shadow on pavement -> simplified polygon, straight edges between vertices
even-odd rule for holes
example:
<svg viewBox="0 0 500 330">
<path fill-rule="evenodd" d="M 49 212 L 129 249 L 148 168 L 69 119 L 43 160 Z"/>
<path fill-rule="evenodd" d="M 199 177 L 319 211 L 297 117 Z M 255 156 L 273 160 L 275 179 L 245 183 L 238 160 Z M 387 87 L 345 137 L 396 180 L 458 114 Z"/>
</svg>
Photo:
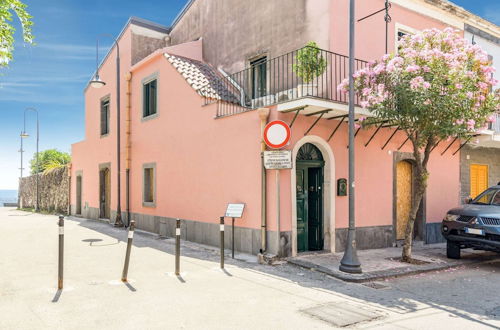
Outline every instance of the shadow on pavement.
<svg viewBox="0 0 500 330">
<path fill-rule="evenodd" d="M 58 289 L 55 295 L 52 300 L 52 303 L 54 303 L 58 302 L 61 296 L 63 290 L 62 289 Z"/>
<path fill-rule="evenodd" d="M 459 271 L 463 270 L 466 266 L 453 268 L 447 270 L 409 276 L 396 279 L 385 280 L 383 289 L 371 288 L 361 284 L 347 283 L 327 275 L 286 263 L 273 266 L 247 262 L 226 258 L 225 263 L 259 275 L 294 283 L 307 288 L 332 294 L 332 300 L 344 299 L 348 296 L 354 299 L 359 304 L 358 298 L 368 303 L 376 304 L 375 308 L 402 315 L 418 311 L 432 308 L 444 311 L 452 315 L 474 322 L 478 325 L 496 328 L 485 322 L 498 319 L 491 311 L 500 304 L 500 299 L 496 293 L 500 290 L 500 280 L 489 285 L 483 284 L 481 292 L 477 292 L 478 287 L 471 282 L 469 286 L 462 282 L 468 280 Z M 157 239 L 155 235 L 136 231 L 133 243 L 134 248 L 151 248 L 175 256 L 175 241 L 171 239 Z M 195 243 L 182 241 L 181 252 L 182 257 L 187 257 L 199 260 L 208 261 L 218 264 L 220 259 L 218 248 L 206 247 Z M 127 230 L 116 228 L 96 221 L 70 217 L 70 221 L 77 222 L 81 226 L 116 239 L 118 243 L 127 241 Z M 481 271 L 488 271 L 496 274 L 500 273 L 500 259 L 485 264 L 468 266 L 470 270 L 475 267 Z M 251 281 L 255 285 L 267 287 L 276 290 L 281 290 L 270 286 L 264 282 Z M 493 307 L 488 307 L 482 304 L 484 297 L 488 297 Z M 197 263 L 184 259 L 182 263 L 192 263 L 199 267 L 206 267 Z M 469 312 L 480 315 L 479 319 L 469 316 Z M 227 270 L 223 269 L 225 275 L 233 277 Z M 446 273 L 446 282 L 439 277 Z M 183 283 L 187 282 L 180 276 L 176 276 Z M 236 278 L 246 281 L 250 280 L 236 276 Z M 208 270 L 214 266 L 206 266 Z M 409 319 L 415 315 L 408 315 Z"/>
</svg>

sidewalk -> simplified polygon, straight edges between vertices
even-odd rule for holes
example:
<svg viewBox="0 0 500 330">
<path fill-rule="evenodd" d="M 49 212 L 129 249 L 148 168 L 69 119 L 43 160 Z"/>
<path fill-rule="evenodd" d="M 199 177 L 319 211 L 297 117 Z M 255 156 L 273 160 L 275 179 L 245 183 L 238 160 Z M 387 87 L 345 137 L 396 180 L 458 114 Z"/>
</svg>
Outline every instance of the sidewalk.
<svg viewBox="0 0 500 330">
<path fill-rule="evenodd" d="M 321 252 L 300 254 L 296 257 L 288 258 L 289 263 L 309 269 L 315 270 L 348 282 L 364 282 L 384 279 L 394 277 L 418 274 L 419 273 L 442 270 L 464 265 L 479 263 L 500 259 L 500 255 L 492 252 L 477 251 L 469 249 L 462 250 L 462 258 L 458 260 L 450 259 L 446 258 L 446 243 L 440 243 L 413 247 L 412 252 L 413 258 L 422 262 L 419 264 L 412 264 L 404 263 L 398 260 L 401 256 L 402 248 L 389 248 L 366 250 L 358 250 L 357 252 L 361 265 L 363 274 L 351 274 L 343 272 L 339 270 L 340 261 L 343 257 L 343 253 L 327 253 Z"/>
</svg>

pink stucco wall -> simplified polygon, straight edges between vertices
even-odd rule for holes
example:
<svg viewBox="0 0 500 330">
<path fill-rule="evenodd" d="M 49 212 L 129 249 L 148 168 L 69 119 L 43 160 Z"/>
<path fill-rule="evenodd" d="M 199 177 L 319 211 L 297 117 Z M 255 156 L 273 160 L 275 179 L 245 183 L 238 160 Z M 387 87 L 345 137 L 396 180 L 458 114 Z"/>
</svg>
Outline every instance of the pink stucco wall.
<svg viewBox="0 0 500 330">
<path fill-rule="evenodd" d="M 356 22 L 355 28 L 356 36 L 355 48 L 356 58 L 364 60 L 372 60 L 379 59 L 385 52 L 385 28 L 384 13 L 382 12 L 367 19 L 360 22 Z M 442 29 L 447 26 L 442 22 L 402 7 L 393 3 L 390 12 L 392 20 L 389 24 L 388 35 L 388 48 L 389 52 L 393 52 L 395 48 L 395 36 L 396 22 L 417 30 L 421 30 L 434 27 Z M 342 54 L 348 55 L 349 25 L 349 1 L 331 1 L 331 12 L 330 29 L 331 33 L 330 42 L 330 50 Z M 356 20 L 364 17 L 385 7 L 385 0 L 356 0 Z"/>
<path fill-rule="evenodd" d="M 256 111 L 230 118 L 214 120 L 215 105 L 202 106 L 203 100 L 163 56 L 159 56 L 132 74 L 132 135 L 131 196 L 132 212 L 136 213 L 151 214 L 210 222 L 219 222 L 219 216 L 224 214 L 226 204 L 230 202 L 245 202 L 247 205 L 243 219 L 238 221 L 241 226 L 254 228 L 259 226 L 260 216 L 260 169 L 259 120 Z M 142 102 L 142 80 L 153 74 L 158 74 L 159 98 L 158 117 L 148 120 L 141 120 Z M 157 175 L 157 204 L 155 208 L 142 206 L 142 166 L 146 163 L 156 163 Z"/>
<path fill-rule="evenodd" d="M 403 132 L 398 132 L 382 152 L 381 148 L 394 130 L 382 128 L 366 148 L 365 144 L 374 132 L 374 128 L 367 130 L 361 130 L 355 139 L 356 145 L 355 165 L 356 175 L 356 225 L 360 227 L 369 226 L 393 225 L 393 160 L 394 154 L 406 138 Z M 441 153 L 451 142 L 443 142 L 434 151 L 429 163 L 430 176 L 426 199 L 426 222 L 439 222 L 447 211 L 459 203 L 459 154 L 451 155 L 459 146 L 458 141 L 441 157 Z M 331 181 L 332 193 L 335 193 L 337 179 L 348 177 L 347 123 L 344 123 L 329 143 L 335 159 L 335 174 Z M 281 230 L 291 230 L 292 211 L 290 181 L 290 170 L 282 170 L 281 177 Z M 271 230 L 276 229 L 276 212 L 275 181 L 274 171 L 268 171 L 268 217 Z M 305 132 L 314 123 L 315 117 L 299 116 L 292 127 L 292 141 L 286 149 L 292 150 L 295 144 L 303 137 Z M 346 228 L 348 223 L 348 202 L 347 197 L 335 197 L 335 218 L 336 228 Z M 336 120 L 327 120 L 321 119 L 308 135 L 314 135 L 326 140 L 338 123 Z M 294 113 L 282 114 L 272 111 L 270 120 L 279 119 L 289 123 L 293 117 Z M 407 142 L 400 152 L 412 152 L 411 143 Z"/>
<path fill-rule="evenodd" d="M 214 119 L 216 104 L 203 106 L 203 100 L 159 51 L 131 67 L 130 62 L 131 33 L 127 29 L 120 40 L 122 76 L 132 70 L 131 91 L 131 127 L 130 212 L 135 213 L 187 219 L 216 223 L 229 202 L 246 202 L 244 218 L 238 221 L 237 226 L 259 229 L 261 204 L 260 197 L 260 122 L 256 111 L 220 119 Z M 99 164 L 111 162 L 111 209 L 116 211 L 116 152 L 115 49 L 101 67 L 100 76 L 108 84 L 100 89 L 88 88 L 85 93 L 86 110 L 85 119 L 85 140 L 74 144 L 72 174 L 83 171 L 82 204 L 99 209 Z M 382 152 L 381 147 L 393 131 L 383 128 L 368 146 L 364 145 L 374 130 L 361 130 L 356 139 L 356 222 L 359 227 L 389 225 L 393 224 L 393 154 L 406 137 L 400 131 Z M 448 143 L 443 143 L 436 148 L 429 164 L 430 176 L 426 200 L 426 222 L 439 222 L 445 212 L 459 202 L 459 154 L 453 156 L 452 152 L 458 148 L 457 142 L 444 156 L 440 155 Z M 366 59 L 378 58 L 384 52 L 384 21 L 381 15 L 357 24 L 357 58 Z M 347 54 L 347 24 L 348 14 L 347 1 L 332 1 L 330 8 L 332 15 L 330 40 L 331 50 L 343 54 Z M 331 180 L 331 193 L 335 195 L 336 179 L 348 177 L 347 126 L 345 122 L 328 145 L 333 154 L 335 171 Z M 445 26 L 441 23 L 394 5 L 391 11 L 393 19 L 389 33 L 390 50 L 394 45 L 394 22 L 401 22 L 416 29 L 434 26 L 440 28 Z M 282 231 L 290 231 L 292 227 L 292 193 L 295 188 L 291 180 L 292 170 L 281 170 L 280 222 Z M 142 80 L 154 74 L 158 76 L 158 117 L 142 120 Z M 143 164 L 156 163 L 156 207 L 147 207 L 142 204 Z M 268 171 L 267 183 L 268 227 L 272 231 L 277 229 L 276 184 L 275 171 Z M 121 83 L 122 126 L 122 211 L 126 210 L 125 179 L 125 115 L 127 103 L 126 82 L 124 78 Z M 100 136 L 99 101 L 107 94 L 111 95 L 110 133 L 105 137 Z M 300 140 L 316 118 L 300 115 L 293 126 L 291 144 L 286 148 L 291 150 Z M 334 229 L 347 227 L 347 197 L 334 197 Z M 170 47 L 170 53 L 201 59 L 201 41 Z M 322 119 L 309 134 L 326 140 L 338 122 Z M 358 18 L 383 7 L 384 0 L 358 1 Z M 278 119 L 290 122 L 294 114 L 280 114 L 273 107 L 269 120 Z M 76 188 L 73 184 L 71 199 L 75 205 Z M 400 151 L 411 152 L 410 143 Z"/>
</svg>

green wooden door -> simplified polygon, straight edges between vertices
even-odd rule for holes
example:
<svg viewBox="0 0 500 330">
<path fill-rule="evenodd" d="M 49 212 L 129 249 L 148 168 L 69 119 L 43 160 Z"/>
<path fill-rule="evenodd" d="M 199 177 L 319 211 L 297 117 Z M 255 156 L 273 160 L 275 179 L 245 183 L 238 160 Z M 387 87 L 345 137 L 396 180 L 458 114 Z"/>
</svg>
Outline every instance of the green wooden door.
<svg viewBox="0 0 500 330">
<path fill-rule="evenodd" d="M 297 232 L 297 252 L 313 250 L 323 250 L 323 175 L 324 161 L 320 150 L 312 144 L 306 143 L 299 149 L 296 160 L 296 168 Z"/>
<path fill-rule="evenodd" d="M 296 173 L 297 216 L 297 248 L 298 252 L 308 251 L 308 226 L 307 221 L 308 217 L 307 196 L 307 167 L 301 167 L 297 166 Z"/>
<path fill-rule="evenodd" d="M 308 240 L 308 250 L 323 250 L 322 209 L 322 167 L 313 167 L 308 169 Z"/>
</svg>

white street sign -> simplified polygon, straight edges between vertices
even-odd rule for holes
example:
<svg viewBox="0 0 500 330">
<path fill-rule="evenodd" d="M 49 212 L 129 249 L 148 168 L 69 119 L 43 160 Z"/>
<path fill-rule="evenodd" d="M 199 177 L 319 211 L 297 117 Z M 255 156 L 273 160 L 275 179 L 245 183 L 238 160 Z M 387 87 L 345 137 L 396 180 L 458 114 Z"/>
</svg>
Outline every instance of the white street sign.
<svg viewBox="0 0 500 330">
<path fill-rule="evenodd" d="M 264 151 L 264 165 L 266 169 L 292 169 L 292 164 L 291 151 L 287 150 L 281 150 L 277 151 Z"/>
</svg>

